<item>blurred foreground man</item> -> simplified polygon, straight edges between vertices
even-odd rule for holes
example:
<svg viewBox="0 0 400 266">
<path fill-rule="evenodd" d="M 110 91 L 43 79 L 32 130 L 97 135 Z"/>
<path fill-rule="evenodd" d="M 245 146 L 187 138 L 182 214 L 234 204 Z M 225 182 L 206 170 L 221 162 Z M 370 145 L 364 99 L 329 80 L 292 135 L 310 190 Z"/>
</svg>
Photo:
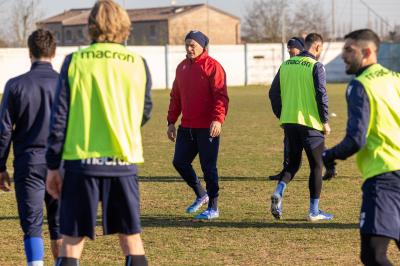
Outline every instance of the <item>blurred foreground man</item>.
<svg viewBox="0 0 400 266">
<path fill-rule="evenodd" d="M 269 94 L 273 111 L 277 118 L 279 118 L 285 134 L 288 140 L 289 154 L 289 162 L 278 182 L 277 186 L 271 197 L 271 214 L 277 219 L 282 218 L 282 201 L 284 192 L 288 183 L 292 180 L 299 169 L 301 162 L 302 151 L 305 150 L 309 163 L 310 171 L 309 182 L 310 204 L 308 215 L 309 221 L 330 220 L 334 217 L 324 212 L 319 209 L 319 201 L 322 188 L 322 170 L 323 164 L 321 156 L 324 150 L 324 144 L 325 136 L 331 132 L 328 122 L 328 98 L 326 90 L 326 76 L 324 66 L 318 61 L 323 49 L 323 40 L 322 36 L 316 33 L 310 33 L 305 40 L 305 46 L 306 50 L 298 55 L 287 60 L 283 63 L 273 81 Z"/>
<path fill-rule="evenodd" d="M 58 201 L 48 194 L 45 190 L 46 175 L 47 171 L 45 156 L 50 121 L 51 111 L 53 104 L 59 75 L 52 67 L 51 62 L 55 55 L 56 47 L 55 37 L 48 30 L 36 30 L 28 38 L 29 55 L 32 63 L 30 71 L 7 82 L 1 104 L 0 119 L 0 189 L 4 191 L 10 191 L 10 179 L 6 167 L 6 163 L 11 143 L 13 143 L 14 159 L 14 177 L 16 197 L 21 227 L 24 233 L 24 246 L 28 266 L 38 266 L 43 265 L 44 253 L 44 245 L 42 237 L 43 213 L 43 201 L 45 202 L 51 242 L 51 250 L 55 259 L 58 254 L 58 249 L 61 242 L 59 231 Z"/>
<path fill-rule="evenodd" d="M 151 107 L 150 91 L 151 87 L 150 75 L 145 62 L 140 56 L 132 52 L 122 45 L 128 37 L 131 29 L 130 19 L 125 10 L 112 0 L 99 0 L 93 7 L 89 16 L 89 34 L 93 42 L 89 47 L 78 51 L 66 57 L 62 68 L 56 104 L 52 114 L 52 121 L 47 156 L 48 174 L 46 188 L 53 197 L 61 197 L 60 206 L 60 231 L 63 236 L 63 243 L 57 265 L 78 265 L 84 245 L 84 236 L 94 240 L 98 202 L 102 202 L 102 221 L 104 234 L 118 234 L 121 248 L 125 256 L 125 265 L 148 265 L 141 238 L 140 213 L 139 206 L 140 202 L 136 163 L 143 163 L 141 133 L 140 126 L 149 119 Z M 57 171 L 62 157 L 65 163 L 65 176 L 63 181 Z M 93 260 L 92 265 L 98 264 Z"/>
<path fill-rule="evenodd" d="M 366 265 L 392 265 L 386 255 L 388 246 L 391 239 L 395 240 L 400 250 L 400 97 L 400 73 L 393 72 L 377 63 L 377 58 L 380 42 L 379 37 L 372 31 L 368 29 L 362 29 L 350 33 L 345 36 L 345 43 L 343 48 L 342 57 L 346 66 L 346 73 L 356 77 L 348 84 L 346 95 L 348 106 L 348 118 L 345 138 L 339 144 L 323 153 L 323 162 L 328 168 L 334 165 L 336 159 L 344 160 L 356 153 L 357 163 L 364 181 L 362 188 L 363 193 L 360 220 L 361 248 L 361 260 Z"/>
<path fill-rule="evenodd" d="M 170 101 L 167 119 L 168 123 L 167 136 L 172 141 L 176 141 L 173 163 L 175 168 L 186 182 L 193 190 L 196 196 L 195 201 L 186 209 L 186 213 L 196 213 L 203 204 L 208 204 L 208 208 L 194 218 L 199 219 L 213 219 L 219 217 L 218 200 L 219 192 L 217 162 L 221 130 L 228 108 L 228 100 L 225 70 L 217 61 L 208 55 L 206 48 L 209 42 L 208 37 L 199 31 L 190 31 L 185 38 L 186 52 L 186 59 L 179 64 L 176 70 L 176 76 L 171 93 Z M 199 154 L 200 162 L 206 184 L 206 191 L 202 186 L 192 166 L 193 159 Z M 181 124 L 176 132 L 175 123 L 182 113 Z"/>
</svg>

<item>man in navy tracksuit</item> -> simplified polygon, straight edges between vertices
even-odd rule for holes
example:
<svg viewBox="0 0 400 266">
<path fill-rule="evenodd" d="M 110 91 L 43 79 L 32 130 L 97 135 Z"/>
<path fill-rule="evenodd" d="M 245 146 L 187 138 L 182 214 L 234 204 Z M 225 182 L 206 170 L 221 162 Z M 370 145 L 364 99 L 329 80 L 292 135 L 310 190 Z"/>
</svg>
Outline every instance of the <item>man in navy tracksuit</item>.
<svg viewBox="0 0 400 266">
<path fill-rule="evenodd" d="M 44 249 L 42 235 L 43 213 L 43 200 L 46 204 L 52 251 L 54 257 L 57 257 L 58 247 L 60 243 L 58 212 L 58 201 L 51 197 L 45 190 L 45 179 L 47 170 L 45 156 L 47 140 L 49 134 L 50 114 L 53 103 L 59 75 L 52 67 L 51 60 L 55 56 L 56 42 L 54 37 L 49 31 L 37 30 L 29 36 L 28 43 L 32 65 L 30 71 L 7 82 L 2 101 L 0 113 L 0 190 L 10 191 L 10 178 L 6 169 L 6 163 L 11 143 L 13 143 L 14 157 L 14 177 L 16 196 L 21 227 L 24 233 L 24 246 L 28 265 L 43 265 Z"/>
</svg>

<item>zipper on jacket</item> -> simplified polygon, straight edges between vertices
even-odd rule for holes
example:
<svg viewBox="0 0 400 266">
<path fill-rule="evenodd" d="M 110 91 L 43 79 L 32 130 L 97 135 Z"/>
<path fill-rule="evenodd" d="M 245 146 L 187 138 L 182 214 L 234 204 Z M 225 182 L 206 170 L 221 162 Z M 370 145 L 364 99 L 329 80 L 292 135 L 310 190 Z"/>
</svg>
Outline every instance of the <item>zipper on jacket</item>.
<svg viewBox="0 0 400 266">
<path fill-rule="evenodd" d="M 189 128 L 189 132 L 191 140 L 192 142 L 194 139 L 192 133 L 192 128 Z"/>
</svg>

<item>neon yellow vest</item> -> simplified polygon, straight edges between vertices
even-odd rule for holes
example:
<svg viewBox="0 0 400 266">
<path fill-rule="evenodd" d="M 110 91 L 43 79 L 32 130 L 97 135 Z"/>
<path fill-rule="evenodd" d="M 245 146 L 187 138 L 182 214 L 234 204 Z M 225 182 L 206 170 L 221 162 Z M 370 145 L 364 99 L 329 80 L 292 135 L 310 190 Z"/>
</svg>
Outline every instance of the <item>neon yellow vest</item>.
<svg viewBox="0 0 400 266">
<path fill-rule="evenodd" d="M 313 77 L 313 69 L 317 61 L 308 57 L 296 56 L 287 60 L 281 65 L 280 72 L 280 82 L 282 105 L 282 109 L 280 119 L 281 124 L 291 123 L 303 125 L 312 128 L 322 131 L 323 129 L 322 123 L 320 119 L 317 105 Z"/>
<path fill-rule="evenodd" d="M 146 77 L 145 67 L 141 57 L 119 44 L 109 43 L 96 43 L 87 48 L 73 53 L 71 62 L 68 71 L 68 77 L 70 89 L 70 104 L 66 139 L 63 152 L 63 160 L 72 160 L 103 157 L 110 157 L 117 158 L 129 163 L 143 163 L 143 155 L 140 128 L 143 114 Z"/>
<path fill-rule="evenodd" d="M 364 87 L 369 99 L 370 109 L 370 119 L 366 139 L 366 144 L 357 154 L 357 163 L 364 179 L 366 179 L 383 173 L 400 170 L 400 74 L 387 69 L 378 64 L 374 64 L 365 70 L 361 75 L 356 78 Z"/>
</svg>

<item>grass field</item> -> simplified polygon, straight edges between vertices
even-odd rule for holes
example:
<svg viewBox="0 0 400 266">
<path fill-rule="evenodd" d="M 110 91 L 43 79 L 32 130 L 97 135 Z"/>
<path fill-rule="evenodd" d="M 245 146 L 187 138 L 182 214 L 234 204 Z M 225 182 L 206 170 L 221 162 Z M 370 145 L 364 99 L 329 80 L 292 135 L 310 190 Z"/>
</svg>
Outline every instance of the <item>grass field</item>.
<svg viewBox="0 0 400 266">
<path fill-rule="evenodd" d="M 145 248 L 151 265 L 355 265 L 359 265 L 359 244 L 358 217 L 361 198 L 360 188 L 362 182 L 353 158 L 338 165 L 339 176 L 329 182 L 324 183 L 321 199 L 321 208 L 334 214 L 334 220 L 330 222 L 310 223 L 306 220 L 308 205 L 308 165 L 305 159 L 301 170 L 287 189 L 284 200 L 284 215 L 283 220 L 276 222 L 269 213 L 269 199 L 276 182 L 267 181 L 266 176 L 280 170 L 282 158 L 282 131 L 273 115 L 266 95 L 268 90 L 264 87 L 237 87 L 229 89 L 230 99 L 229 115 L 223 128 L 219 159 L 220 188 L 220 219 L 209 222 L 197 222 L 184 212 L 185 208 L 193 199 L 192 193 L 171 166 L 174 145 L 166 138 L 166 113 L 169 100 L 168 91 L 153 91 L 154 106 L 153 117 L 143 130 L 146 163 L 141 168 L 142 223 Z M 21 232 L 19 226 L 14 193 L 0 193 L 0 226 L 0 265 L 24 265 L 24 257 Z M 119 249 L 117 238 L 113 236 L 102 237 L 101 228 L 97 228 L 98 237 L 96 241 L 88 241 L 81 260 L 82 265 L 123 265 L 124 258 Z M 330 122 L 333 132 L 327 139 L 327 145 L 331 146 L 341 140 L 344 134 L 346 118 L 346 105 L 344 99 L 344 85 L 329 85 L 330 111 L 336 113 L 338 117 L 332 117 Z M 389 249 L 389 256 L 395 265 L 400 265 L 399 249 L 392 242 Z M 48 247 L 47 232 L 46 235 L 46 265 L 52 265 Z M 197 160 L 194 165 L 200 171 Z"/>
</svg>

